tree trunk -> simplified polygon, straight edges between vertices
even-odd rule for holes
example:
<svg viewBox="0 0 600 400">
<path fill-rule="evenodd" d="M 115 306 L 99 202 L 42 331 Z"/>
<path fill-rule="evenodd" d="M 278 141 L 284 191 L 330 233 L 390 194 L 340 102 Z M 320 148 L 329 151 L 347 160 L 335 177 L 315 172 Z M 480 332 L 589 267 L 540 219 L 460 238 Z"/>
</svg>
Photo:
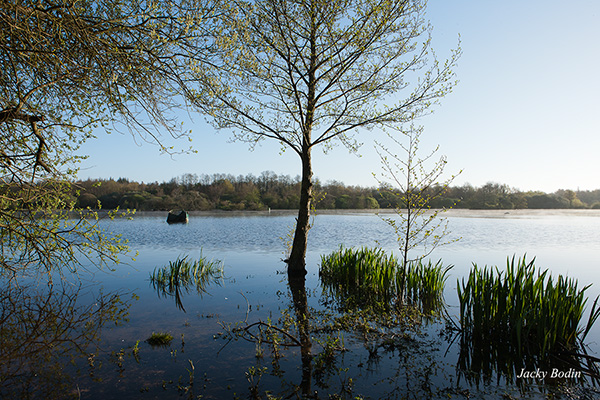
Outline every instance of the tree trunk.
<svg viewBox="0 0 600 400">
<path fill-rule="evenodd" d="M 306 275 L 305 260 L 307 245 L 308 232 L 310 228 L 310 210 L 312 198 L 312 175 L 311 150 L 306 142 L 303 147 L 302 158 L 302 176 L 300 200 L 299 208 L 292 248 L 288 263 L 288 274 L 293 275 Z"/>
<path fill-rule="evenodd" d="M 317 14 L 311 12 L 311 16 L 310 44 L 311 48 L 310 59 L 310 65 L 308 73 L 307 96 L 307 102 L 302 133 L 302 150 L 300 155 L 302 163 L 302 177 L 299 209 L 294 238 L 291 252 L 288 264 L 288 275 L 306 275 L 305 261 L 308 232 L 310 228 L 310 210 L 312 198 L 312 189 L 311 136 L 316 104 L 316 80 L 315 73 L 317 66 L 317 61 L 316 38 L 317 32 L 315 16 Z M 310 2 L 311 10 L 314 6 L 314 3 Z"/>
</svg>

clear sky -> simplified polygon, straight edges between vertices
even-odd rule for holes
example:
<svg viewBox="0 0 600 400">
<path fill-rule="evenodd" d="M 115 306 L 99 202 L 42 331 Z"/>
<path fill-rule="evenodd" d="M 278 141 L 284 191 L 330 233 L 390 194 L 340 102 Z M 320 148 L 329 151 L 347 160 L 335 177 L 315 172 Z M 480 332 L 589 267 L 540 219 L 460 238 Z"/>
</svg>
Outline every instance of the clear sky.
<svg viewBox="0 0 600 400">
<path fill-rule="evenodd" d="M 509 0 L 500 2 L 488 0 L 430 0 L 427 15 L 434 27 L 433 40 L 438 57 L 442 59 L 457 45 L 459 34 L 463 53 L 456 71 L 459 83 L 453 92 L 442 101 L 433 114 L 418 121 L 425 127 L 421 147 L 424 154 L 439 144 L 439 153 L 448 156 L 447 173 L 463 172 L 453 183 L 480 186 L 488 182 L 502 183 L 521 190 L 538 190 L 553 192 L 559 189 L 600 189 L 600 2 L 596 0 L 576 0 L 569 2 L 550 0 Z M 130 135 L 97 133 L 98 138 L 82 146 L 81 153 L 90 156 L 81 166 L 80 178 L 127 178 L 142 182 L 166 181 L 186 173 L 229 173 L 235 175 L 259 174 L 266 170 L 294 177 L 301 172 L 299 156 L 289 151 L 280 156 L 278 143 L 266 141 L 252 152 L 245 143 L 232 143 L 227 131 L 217 131 L 204 122 L 202 115 L 192 115 L 193 121 L 185 120 L 185 126 L 192 129 L 193 145 L 199 153 L 173 156 L 160 154 L 158 146 L 134 140 Z M 349 185 L 378 186 L 372 174 L 382 171 L 379 159 L 373 148 L 373 140 L 382 138 L 377 132 L 363 131 L 357 137 L 363 144 L 360 158 L 340 146 L 325 155 L 319 148 L 313 152 L 314 175 L 323 182 L 337 180 Z M 166 143 L 179 148 L 188 148 L 188 142 L 165 139 Z"/>
</svg>

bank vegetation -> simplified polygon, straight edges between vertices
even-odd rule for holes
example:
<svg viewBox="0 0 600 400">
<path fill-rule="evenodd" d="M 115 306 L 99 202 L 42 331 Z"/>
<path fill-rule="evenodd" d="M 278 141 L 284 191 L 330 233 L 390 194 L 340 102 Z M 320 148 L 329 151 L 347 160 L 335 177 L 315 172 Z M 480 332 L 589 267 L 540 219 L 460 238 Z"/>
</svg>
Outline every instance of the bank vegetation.
<svg viewBox="0 0 600 400">
<path fill-rule="evenodd" d="M 164 210 L 179 208 L 190 210 L 249 210 L 292 209 L 297 208 L 300 195 L 300 178 L 276 174 L 270 171 L 266 171 L 257 176 L 251 174 L 235 176 L 227 174 L 184 174 L 167 182 L 139 183 L 125 178 L 88 180 L 77 182 L 73 187 L 72 198 L 80 208 L 104 209 L 127 208 L 143 211 Z M 432 208 L 492 209 L 600 209 L 600 190 L 588 191 L 559 190 L 553 193 L 546 193 L 538 191 L 521 191 L 503 184 L 488 183 L 478 188 L 469 184 L 446 187 L 441 195 L 428 205 Z M 371 187 L 349 186 L 337 181 L 322 182 L 315 179 L 316 209 L 370 209 L 403 208 L 400 196 L 394 195 L 385 187 Z"/>
</svg>

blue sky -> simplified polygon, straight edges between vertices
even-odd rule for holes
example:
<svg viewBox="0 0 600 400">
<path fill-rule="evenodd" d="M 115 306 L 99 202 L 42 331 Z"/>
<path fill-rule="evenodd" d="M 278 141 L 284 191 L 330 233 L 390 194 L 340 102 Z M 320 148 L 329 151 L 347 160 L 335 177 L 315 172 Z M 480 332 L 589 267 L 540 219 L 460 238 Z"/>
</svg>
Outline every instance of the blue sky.
<svg viewBox="0 0 600 400">
<path fill-rule="evenodd" d="M 551 192 L 561 189 L 590 190 L 600 188 L 600 115 L 598 95 L 600 91 L 600 3 L 596 0 L 575 0 L 571 2 L 540 0 L 515 1 L 430 0 L 427 15 L 434 28 L 433 36 L 434 48 L 441 60 L 456 46 L 460 34 L 463 53 L 456 71 L 459 84 L 430 115 L 418 121 L 425 127 L 421 147 L 424 155 L 439 144 L 439 152 L 448 158 L 446 170 L 449 174 L 464 170 L 454 183 L 480 186 L 488 182 L 502 183 L 521 190 L 539 190 Z M 143 182 L 166 181 L 186 173 L 229 173 L 235 175 L 258 174 L 266 170 L 294 177 L 301 172 L 299 156 L 289 151 L 281 155 L 278 143 L 265 141 L 252 152 L 245 143 L 232 143 L 227 131 L 217 132 L 205 122 L 202 115 L 192 115 L 192 122 L 186 116 L 185 127 L 192 129 L 192 145 L 199 153 L 169 156 L 161 153 L 156 145 L 143 142 L 125 134 L 97 132 L 98 138 L 85 144 L 80 151 L 90 157 L 81 164 L 80 178 L 126 178 Z M 379 159 L 373 147 L 373 140 L 383 138 L 376 131 L 363 131 L 357 137 L 363 144 L 358 156 L 339 146 L 326 155 L 318 148 L 313 153 L 314 175 L 323 182 L 338 180 L 348 185 L 377 186 L 372 174 L 382 171 Z M 164 137 L 166 144 L 187 149 L 187 140 L 177 141 Z"/>
</svg>

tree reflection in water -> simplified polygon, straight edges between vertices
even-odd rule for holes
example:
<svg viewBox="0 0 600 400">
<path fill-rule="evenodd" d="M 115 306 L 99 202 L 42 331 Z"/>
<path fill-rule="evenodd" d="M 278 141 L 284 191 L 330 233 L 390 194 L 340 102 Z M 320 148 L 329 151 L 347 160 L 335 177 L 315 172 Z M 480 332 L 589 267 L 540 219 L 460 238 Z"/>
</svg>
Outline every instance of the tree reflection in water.
<svg viewBox="0 0 600 400">
<path fill-rule="evenodd" d="M 310 393 L 311 389 L 312 367 L 312 354 L 311 352 L 312 344 L 310 340 L 310 329 L 308 307 L 305 280 L 305 275 L 297 275 L 290 274 L 288 280 L 291 293 L 298 328 L 298 332 L 301 345 L 302 375 L 302 380 L 300 384 L 301 393 L 306 396 Z"/>
<path fill-rule="evenodd" d="M 3 283 L 0 300 L 0 398 L 36 398 L 41 397 L 46 399 L 78 397 L 77 388 L 69 364 L 85 363 L 93 369 L 93 356 L 98 349 L 101 330 L 108 323 L 118 324 L 127 320 L 130 304 L 122 299 L 125 293 L 93 294 L 88 291 L 84 291 L 82 286 L 73 287 L 65 286 L 58 288 L 54 286 L 21 286 L 13 282 Z"/>
<path fill-rule="evenodd" d="M 322 296 L 319 308 L 309 307 L 305 276 L 288 275 L 288 286 L 292 309 L 283 309 L 278 320 L 248 322 L 248 314 L 244 321 L 223 325 L 227 342 L 222 349 L 233 340 L 240 338 L 255 342 L 258 350 L 263 345 L 273 346 L 271 354 L 273 368 L 270 372 L 263 364 L 264 351 L 257 352 L 256 366 L 250 368 L 246 375 L 250 384 L 248 397 L 256 399 L 272 394 L 279 398 L 353 398 L 364 393 L 365 388 L 372 386 L 378 396 L 404 397 L 409 392 L 414 399 L 435 393 L 438 389 L 433 377 L 440 373 L 441 366 L 430 359 L 438 344 L 418 338 L 427 319 L 414 307 L 407 307 L 400 310 L 391 309 L 386 313 L 371 309 L 335 310 L 331 298 Z M 299 349 L 300 363 L 284 356 L 280 365 L 279 359 L 284 349 Z M 384 352 L 397 359 L 397 365 L 378 365 Z M 281 389 L 272 392 L 277 385 L 273 383 L 279 378 Z M 269 384 L 260 380 L 268 375 Z M 422 363 L 425 358 L 429 360 L 427 364 Z M 354 388 L 358 382 L 361 388 Z"/>
</svg>

